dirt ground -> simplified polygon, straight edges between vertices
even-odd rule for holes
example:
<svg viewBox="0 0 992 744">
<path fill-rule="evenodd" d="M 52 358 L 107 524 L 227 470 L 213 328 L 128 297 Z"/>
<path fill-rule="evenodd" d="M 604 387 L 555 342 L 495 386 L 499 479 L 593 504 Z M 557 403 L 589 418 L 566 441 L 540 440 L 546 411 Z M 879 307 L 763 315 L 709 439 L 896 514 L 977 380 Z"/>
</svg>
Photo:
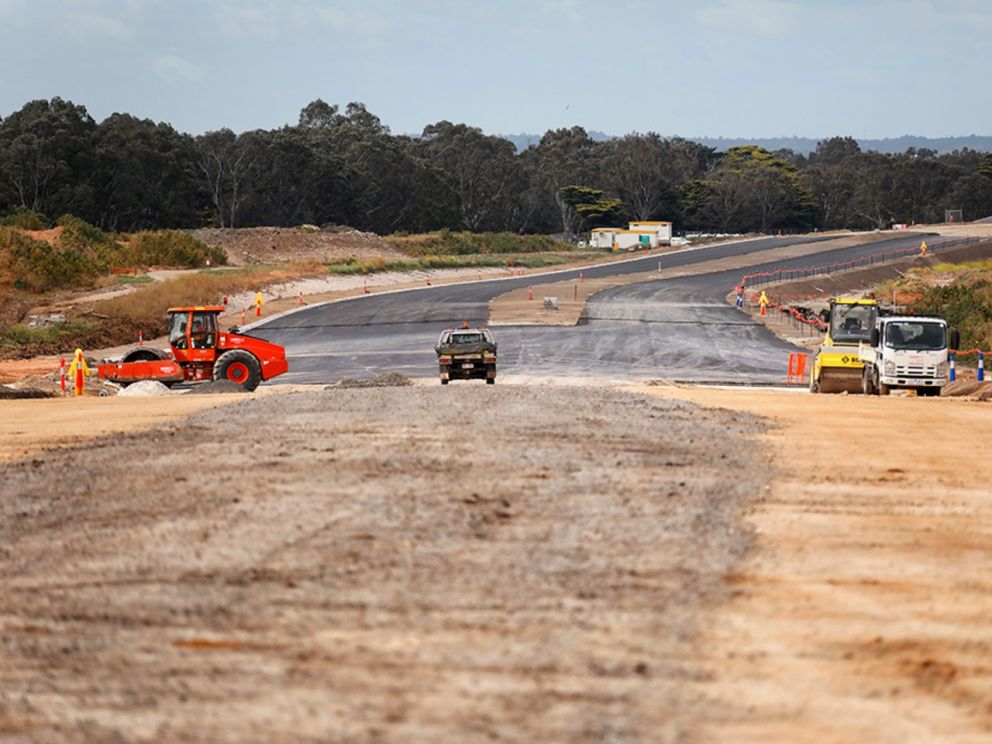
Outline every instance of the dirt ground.
<svg viewBox="0 0 992 744">
<path fill-rule="evenodd" d="M 469 385 L 331 390 L 251 397 L 142 433 L 123 433 L 0 466 L 0 738 L 14 742 L 137 741 L 171 742 L 278 741 L 591 741 L 687 741 L 708 712 L 705 703 L 685 694 L 702 672 L 696 643 L 709 609 L 725 602 L 732 590 L 721 578 L 736 571 L 752 540 L 742 521 L 745 508 L 761 492 L 768 474 L 746 439 L 758 428 L 753 418 L 613 390 Z"/>
<path fill-rule="evenodd" d="M 992 739 L 992 586 L 987 570 L 992 542 L 992 418 L 985 402 L 907 397 L 812 396 L 796 391 L 654 387 L 626 389 L 527 385 L 396 388 L 277 392 L 265 397 L 181 396 L 179 403 L 217 407 L 140 432 L 141 426 L 187 413 L 164 398 L 0 402 L 6 429 L 37 433 L 27 456 L 0 466 L 0 735 L 6 741 L 412 741 L 849 742 L 985 742 Z M 96 410 L 114 436 L 90 439 Z"/>
<path fill-rule="evenodd" d="M 757 531 L 757 547 L 743 567 L 727 577 L 736 594 L 707 624 L 712 630 L 703 643 L 711 676 L 698 689 L 709 700 L 735 702 L 731 707 L 716 706 L 702 729 L 701 741 L 818 743 L 992 742 L 992 580 L 988 572 L 992 551 L 992 414 L 989 403 L 910 397 L 817 396 L 773 391 L 654 388 L 661 396 L 760 415 L 773 423 L 759 438 L 776 471 L 770 494 L 755 505 L 747 520 Z"/>
</svg>

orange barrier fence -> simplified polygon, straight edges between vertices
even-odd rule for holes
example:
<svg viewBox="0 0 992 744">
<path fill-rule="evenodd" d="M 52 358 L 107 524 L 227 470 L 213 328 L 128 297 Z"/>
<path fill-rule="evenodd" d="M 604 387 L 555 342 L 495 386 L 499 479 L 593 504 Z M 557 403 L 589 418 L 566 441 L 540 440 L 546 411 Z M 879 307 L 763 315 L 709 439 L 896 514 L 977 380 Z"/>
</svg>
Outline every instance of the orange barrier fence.
<svg viewBox="0 0 992 744">
<path fill-rule="evenodd" d="M 807 368 L 809 360 L 809 355 L 797 352 L 789 353 L 787 378 L 786 381 L 789 384 L 806 384 L 809 380 Z"/>
</svg>

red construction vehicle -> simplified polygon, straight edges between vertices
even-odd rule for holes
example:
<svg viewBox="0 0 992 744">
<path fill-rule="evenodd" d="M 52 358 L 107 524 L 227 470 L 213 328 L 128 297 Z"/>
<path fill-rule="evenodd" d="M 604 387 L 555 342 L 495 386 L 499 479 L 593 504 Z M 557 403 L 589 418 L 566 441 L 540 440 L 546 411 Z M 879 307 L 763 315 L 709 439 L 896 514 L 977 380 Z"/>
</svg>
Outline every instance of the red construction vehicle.
<svg viewBox="0 0 992 744">
<path fill-rule="evenodd" d="M 168 309 L 170 317 L 169 350 L 138 348 L 128 351 L 119 362 L 100 363 L 97 374 L 100 378 L 125 385 L 142 380 L 154 380 L 167 384 L 215 380 L 231 380 L 251 392 L 264 380 L 268 380 L 288 371 L 284 347 L 246 335 L 219 330 L 218 316 L 225 308 L 221 306 L 188 306 Z"/>
</svg>

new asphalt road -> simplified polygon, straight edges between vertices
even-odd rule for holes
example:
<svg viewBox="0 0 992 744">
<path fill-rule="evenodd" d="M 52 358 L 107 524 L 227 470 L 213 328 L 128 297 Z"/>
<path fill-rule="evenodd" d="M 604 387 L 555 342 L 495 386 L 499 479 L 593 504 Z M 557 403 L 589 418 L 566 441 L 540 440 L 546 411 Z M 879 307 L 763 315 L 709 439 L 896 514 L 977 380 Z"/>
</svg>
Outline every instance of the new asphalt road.
<svg viewBox="0 0 992 744">
<path fill-rule="evenodd" d="M 773 383 L 783 379 L 788 353 L 795 350 L 723 300 L 744 273 L 783 267 L 802 268 L 920 244 L 921 234 L 907 234 L 893 239 L 762 264 L 760 254 L 751 263 L 747 256 L 787 245 L 828 240 L 818 236 L 767 238 L 718 245 L 583 269 L 586 278 L 616 276 L 682 266 L 737 255 L 743 268 L 676 279 L 655 280 L 606 290 L 591 297 L 579 326 L 502 326 L 493 330 L 499 343 L 499 374 L 502 379 L 512 375 L 605 378 L 626 380 L 667 379 L 703 382 Z M 578 269 L 544 275 L 473 282 L 373 295 L 310 307 L 255 326 L 251 334 L 286 346 L 291 370 L 272 383 L 330 383 L 346 377 L 366 378 L 392 370 L 414 378 L 437 375 L 434 345 L 441 330 L 463 323 L 485 324 L 490 300 L 514 289 L 544 283 L 579 280 Z"/>
</svg>

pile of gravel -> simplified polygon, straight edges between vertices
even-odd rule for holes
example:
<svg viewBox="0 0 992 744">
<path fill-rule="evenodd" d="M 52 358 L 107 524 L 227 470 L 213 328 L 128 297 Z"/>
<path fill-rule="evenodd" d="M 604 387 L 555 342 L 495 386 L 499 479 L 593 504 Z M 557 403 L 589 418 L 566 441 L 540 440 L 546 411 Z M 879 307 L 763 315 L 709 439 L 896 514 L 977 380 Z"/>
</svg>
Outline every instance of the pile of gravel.
<svg viewBox="0 0 992 744">
<path fill-rule="evenodd" d="M 56 397 L 54 392 L 43 390 L 27 388 L 16 388 L 5 385 L 0 385 L 0 399 L 30 399 L 51 398 Z"/>
<path fill-rule="evenodd" d="M 160 382 L 153 380 L 143 380 L 128 385 L 117 395 L 121 396 L 132 397 L 148 396 L 153 397 L 170 395 L 173 394 L 169 387 Z"/>
<path fill-rule="evenodd" d="M 405 376 L 395 372 L 388 372 L 370 379 L 362 379 L 344 378 L 337 383 L 332 387 L 341 388 L 376 388 L 409 386 L 413 384 L 411 380 Z"/>
</svg>

